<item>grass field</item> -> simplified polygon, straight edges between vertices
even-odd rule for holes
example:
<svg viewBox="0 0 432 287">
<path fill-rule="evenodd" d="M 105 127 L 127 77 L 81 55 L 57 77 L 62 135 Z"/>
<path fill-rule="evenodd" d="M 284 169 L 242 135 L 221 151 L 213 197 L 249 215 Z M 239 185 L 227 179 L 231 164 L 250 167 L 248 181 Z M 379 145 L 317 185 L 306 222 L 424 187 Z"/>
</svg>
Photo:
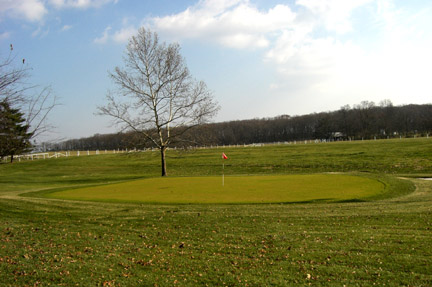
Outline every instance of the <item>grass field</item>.
<svg viewBox="0 0 432 287">
<path fill-rule="evenodd" d="M 432 141 L 423 139 L 378 141 L 224 149 L 229 158 L 225 163 L 225 174 L 229 177 L 253 175 L 270 176 L 293 175 L 313 175 L 331 172 L 337 172 L 385 183 L 392 191 L 364 202 L 346 202 L 286 204 L 197 204 L 193 205 L 89 202 L 45 198 L 54 191 L 150 179 L 159 176 L 159 154 L 155 152 L 64 158 L 0 165 L 0 286 L 200 286 L 204 285 L 255 286 L 373 286 L 432 286 L 432 182 L 415 177 L 432 177 Z M 168 174 L 173 177 L 219 176 L 221 172 L 220 150 L 168 151 Z"/>
</svg>

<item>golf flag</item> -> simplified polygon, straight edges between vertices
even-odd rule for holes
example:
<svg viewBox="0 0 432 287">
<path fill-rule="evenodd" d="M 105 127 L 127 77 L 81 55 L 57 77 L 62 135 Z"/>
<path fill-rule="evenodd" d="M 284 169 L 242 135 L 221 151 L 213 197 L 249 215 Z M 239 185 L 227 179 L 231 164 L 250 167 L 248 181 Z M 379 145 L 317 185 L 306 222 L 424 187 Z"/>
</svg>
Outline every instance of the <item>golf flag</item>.
<svg viewBox="0 0 432 287">
<path fill-rule="evenodd" d="M 222 186 L 224 186 L 224 163 L 223 161 L 222 168 Z M 224 154 L 226 153 L 222 153 L 222 159 L 225 160 L 223 159 L 228 159 L 228 157 Z"/>
</svg>

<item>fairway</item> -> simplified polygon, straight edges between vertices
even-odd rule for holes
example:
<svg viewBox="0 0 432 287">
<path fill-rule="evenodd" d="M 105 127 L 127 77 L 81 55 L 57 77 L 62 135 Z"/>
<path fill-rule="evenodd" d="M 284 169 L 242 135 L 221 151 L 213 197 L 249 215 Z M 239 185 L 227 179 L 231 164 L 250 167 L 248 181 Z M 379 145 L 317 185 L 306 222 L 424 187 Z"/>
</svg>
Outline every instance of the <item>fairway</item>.
<svg viewBox="0 0 432 287">
<path fill-rule="evenodd" d="M 339 174 L 311 174 L 307 175 L 282 175 L 260 176 L 233 176 L 225 177 L 223 186 L 221 177 L 184 177 L 162 178 L 152 178 L 112 184 L 61 191 L 48 194 L 49 197 L 63 199 L 101 201 L 111 201 L 153 203 L 185 204 L 190 203 L 194 204 L 203 203 L 280 203 L 326 201 L 345 201 L 366 199 L 383 192 L 385 188 L 384 184 L 374 179 L 358 176 Z"/>
</svg>

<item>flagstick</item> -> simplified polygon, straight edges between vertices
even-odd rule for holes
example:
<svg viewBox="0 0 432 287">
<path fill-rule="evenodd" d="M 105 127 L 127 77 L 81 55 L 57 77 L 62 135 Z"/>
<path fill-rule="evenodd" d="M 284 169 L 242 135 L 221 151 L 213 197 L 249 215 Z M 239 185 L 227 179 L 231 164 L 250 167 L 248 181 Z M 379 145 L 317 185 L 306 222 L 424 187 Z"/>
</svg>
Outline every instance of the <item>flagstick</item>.
<svg viewBox="0 0 432 287">
<path fill-rule="evenodd" d="M 222 186 L 224 186 L 224 162 L 223 164 L 223 168 L 222 181 Z"/>
</svg>

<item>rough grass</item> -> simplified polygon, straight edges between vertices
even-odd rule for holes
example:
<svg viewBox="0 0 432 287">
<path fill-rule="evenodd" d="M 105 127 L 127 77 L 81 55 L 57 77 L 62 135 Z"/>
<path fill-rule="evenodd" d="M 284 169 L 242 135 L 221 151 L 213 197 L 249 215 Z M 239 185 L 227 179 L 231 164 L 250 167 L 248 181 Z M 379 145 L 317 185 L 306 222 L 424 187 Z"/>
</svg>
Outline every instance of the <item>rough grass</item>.
<svg viewBox="0 0 432 287">
<path fill-rule="evenodd" d="M 361 172 L 395 187 L 392 198 L 385 197 L 380 200 L 364 202 L 334 203 L 236 205 L 161 205 L 121 203 L 81 202 L 18 196 L 29 191 L 84 186 L 154 177 L 159 174 L 159 159 L 156 153 L 96 156 L 39 161 L 0 166 L 0 286 L 7 286 L 216 286 L 373 286 L 432 286 L 431 250 L 432 240 L 432 182 L 413 178 L 417 176 L 432 177 L 432 141 L 418 139 L 413 140 L 326 144 L 322 145 L 299 145 L 223 150 L 230 158 L 225 163 L 225 174 L 287 174 L 337 172 Z M 220 150 L 202 150 L 188 153 L 168 152 L 168 173 L 173 176 L 220 175 Z M 397 179 L 402 175 L 412 177 L 409 181 Z M 412 184 L 418 188 L 413 193 Z"/>
</svg>

